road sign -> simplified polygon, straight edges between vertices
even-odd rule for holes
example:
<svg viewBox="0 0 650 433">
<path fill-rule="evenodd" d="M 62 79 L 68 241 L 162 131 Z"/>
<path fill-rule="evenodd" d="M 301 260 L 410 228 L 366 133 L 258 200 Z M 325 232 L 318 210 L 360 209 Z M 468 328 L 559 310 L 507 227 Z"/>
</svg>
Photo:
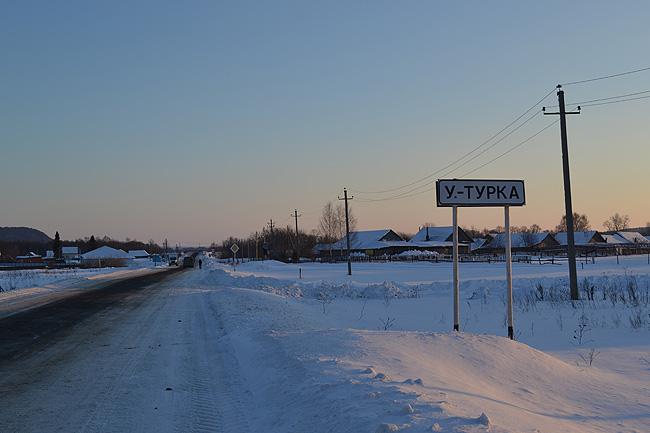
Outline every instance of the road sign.
<svg viewBox="0 0 650 433">
<path fill-rule="evenodd" d="M 493 180 L 459 179 L 441 179 L 436 182 L 437 207 L 451 207 L 455 206 L 464 207 L 491 207 L 514 206 L 521 206 L 525 205 L 525 193 L 523 180 Z"/>
<path fill-rule="evenodd" d="M 239 250 L 239 247 L 235 244 L 233 244 L 230 249 L 231 249 L 232 252 L 235 253 Z"/>
</svg>

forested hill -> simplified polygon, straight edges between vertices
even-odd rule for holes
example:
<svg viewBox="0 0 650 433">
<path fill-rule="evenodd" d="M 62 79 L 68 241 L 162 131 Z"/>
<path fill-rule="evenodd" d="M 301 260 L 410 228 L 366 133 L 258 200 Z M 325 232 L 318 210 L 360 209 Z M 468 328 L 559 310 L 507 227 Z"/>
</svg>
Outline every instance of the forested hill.
<svg viewBox="0 0 650 433">
<path fill-rule="evenodd" d="M 48 243 L 52 241 L 52 239 L 44 233 L 36 229 L 25 227 L 0 227 L 0 242 L 25 242 L 44 243 Z"/>
</svg>

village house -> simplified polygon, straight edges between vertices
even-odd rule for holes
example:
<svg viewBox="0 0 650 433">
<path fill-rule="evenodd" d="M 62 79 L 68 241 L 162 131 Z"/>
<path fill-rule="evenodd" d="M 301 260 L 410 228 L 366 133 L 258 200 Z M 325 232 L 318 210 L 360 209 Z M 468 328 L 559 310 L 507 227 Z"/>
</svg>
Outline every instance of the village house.
<svg viewBox="0 0 650 433">
<path fill-rule="evenodd" d="M 129 266 L 133 264 L 135 257 L 122 250 L 115 249 L 107 246 L 103 246 L 101 247 L 81 255 L 83 265 L 87 267 L 118 267 Z"/>
<path fill-rule="evenodd" d="M 521 253 L 532 253 L 534 252 L 539 253 L 546 249 L 556 247 L 560 245 L 558 241 L 547 231 L 542 233 L 511 233 L 511 251 Z M 496 235 L 492 241 L 475 251 L 479 253 L 500 254 L 504 254 L 506 245 L 506 236 L 503 232 Z"/>
<path fill-rule="evenodd" d="M 435 252 L 446 255 L 451 255 L 453 251 L 453 226 L 448 226 L 444 227 L 422 227 L 415 236 L 408 242 L 413 250 L 428 251 Z M 473 240 L 459 226 L 458 231 L 458 240 L 459 254 L 468 254 Z"/>
<path fill-rule="evenodd" d="M 576 254 L 581 255 L 598 254 L 603 255 L 607 253 L 607 242 L 604 236 L 597 231 L 576 231 L 574 234 L 574 241 Z M 559 245 L 555 250 L 565 253 L 567 252 L 568 240 L 568 232 L 560 232 L 555 235 L 555 239 L 558 241 Z"/>
<path fill-rule="evenodd" d="M 350 251 L 352 255 L 381 256 L 389 256 L 399 254 L 409 249 L 410 245 L 405 241 L 391 229 L 383 229 L 385 230 L 364 231 L 350 232 Z M 345 236 L 333 244 L 331 252 L 332 257 L 337 257 L 346 256 L 347 252 L 347 237 Z M 330 246 L 322 244 L 318 251 L 320 257 L 330 257 Z"/>
</svg>

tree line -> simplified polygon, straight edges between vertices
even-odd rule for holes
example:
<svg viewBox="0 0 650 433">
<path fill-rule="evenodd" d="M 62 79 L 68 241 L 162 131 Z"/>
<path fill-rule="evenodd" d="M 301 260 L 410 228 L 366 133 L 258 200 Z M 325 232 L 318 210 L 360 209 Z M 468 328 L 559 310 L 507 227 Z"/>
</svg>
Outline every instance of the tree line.
<svg viewBox="0 0 650 433">
<path fill-rule="evenodd" d="M 334 248 L 345 249 L 345 242 L 335 245 L 346 235 L 345 212 L 343 204 L 330 201 L 324 206 L 319 219 L 317 228 L 308 232 L 299 229 L 297 237 L 295 228 L 288 225 L 284 227 L 265 227 L 261 230 L 252 233 L 246 238 L 237 238 L 232 236 L 218 244 L 213 242 L 210 248 L 220 253 L 222 258 L 230 258 L 234 255 L 231 250 L 232 245 L 236 245 L 240 248 L 237 254 L 237 258 L 264 259 L 273 259 L 285 261 L 296 261 L 298 241 L 301 258 L 315 258 L 314 246 L 320 245 L 322 249 L 329 250 L 329 256 L 333 255 Z M 517 226 L 511 226 L 511 233 L 533 234 L 547 231 L 553 234 L 567 231 L 566 216 L 562 216 L 555 228 L 550 230 L 545 230 L 537 224 Z M 629 216 L 616 213 L 603 223 L 607 230 L 613 232 L 629 229 L 630 220 Z M 492 229 L 469 227 L 461 227 L 471 238 L 483 238 L 490 234 L 506 232 L 502 225 Z M 573 216 L 573 225 L 574 231 L 591 231 L 591 224 L 586 214 L 580 214 L 576 212 Z M 349 223 L 351 232 L 357 231 L 357 219 L 349 208 Z M 414 234 L 399 231 L 396 233 L 406 241 L 410 240 Z M 434 227 L 435 223 L 426 223 L 422 226 Z M 650 232 L 650 221 L 647 225 Z"/>
<path fill-rule="evenodd" d="M 284 227 L 263 227 L 262 230 L 251 233 L 247 238 L 230 237 L 219 244 L 212 243 L 211 248 L 220 253 L 223 258 L 233 257 L 231 246 L 236 245 L 241 249 L 236 253 L 239 258 L 288 260 L 296 261 L 298 249 L 302 258 L 315 258 L 314 247 L 319 244 L 330 250 L 330 254 L 333 254 L 334 244 L 346 235 L 346 221 L 345 208 L 343 204 L 330 201 L 323 207 L 318 224 L 318 228 L 308 232 L 298 229 L 297 234 L 295 228 L 288 225 Z M 351 208 L 348 208 L 348 221 L 350 232 L 357 231 L 357 220 Z"/>
<path fill-rule="evenodd" d="M 93 234 L 89 237 L 81 238 L 74 240 L 61 240 L 58 231 L 54 240 L 49 242 L 21 241 L 0 241 L 0 262 L 13 262 L 15 257 L 25 255 L 31 252 L 45 257 L 47 251 L 53 251 L 56 257 L 60 257 L 62 247 L 78 247 L 82 254 L 103 246 L 108 246 L 117 249 L 121 249 L 128 252 L 130 250 L 145 250 L 150 254 L 160 254 L 164 253 L 164 248 L 151 239 L 147 243 L 134 239 L 126 238 L 125 242 L 105 236 L 96 238 Z"/>
</svg>

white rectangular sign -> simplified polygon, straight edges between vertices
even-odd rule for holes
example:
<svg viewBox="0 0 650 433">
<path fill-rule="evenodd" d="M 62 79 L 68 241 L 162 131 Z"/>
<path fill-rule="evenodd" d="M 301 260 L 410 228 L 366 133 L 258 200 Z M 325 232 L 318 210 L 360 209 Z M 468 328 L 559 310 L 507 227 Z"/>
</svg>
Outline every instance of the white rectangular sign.
<svg viewBox="0 0 650 433">
<path fill-rule="evenodd" d="M 525 205 L 525 193 L 523 180 L 487 180 L 465 179 L 441 179 L 436 182 L 437 207 L 451 207 L 455 206 L 464 207 L 489 207 L 512 206 L 521 206 Z"/>
</svg>

